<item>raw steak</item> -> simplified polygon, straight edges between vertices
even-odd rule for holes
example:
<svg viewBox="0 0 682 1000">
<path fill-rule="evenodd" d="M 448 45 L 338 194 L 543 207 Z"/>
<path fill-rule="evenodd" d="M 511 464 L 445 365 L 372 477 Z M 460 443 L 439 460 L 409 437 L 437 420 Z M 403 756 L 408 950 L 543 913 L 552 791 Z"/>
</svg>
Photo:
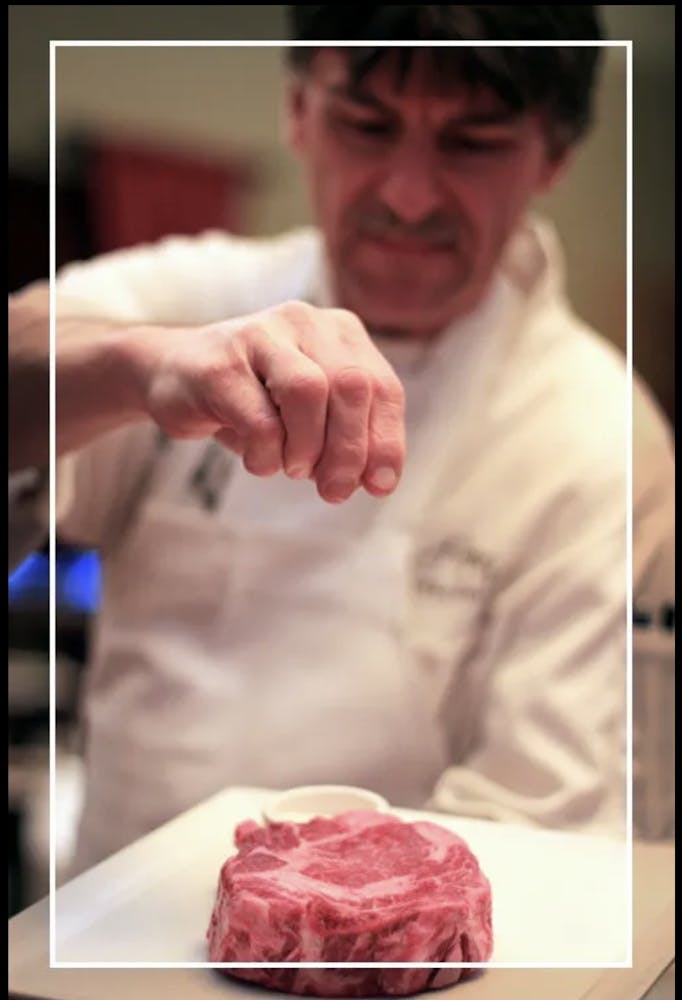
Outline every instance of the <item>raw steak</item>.
<svg viewBox="0 0 682 1000">
<path fill-rule="evenodd" d="M 216 962 L 322 962 L 326 963 L 409 962 L 486 962 L 492 953 L 491 887 L 464 840 L 432 822 L 407 823 L 388 815 L 366 811 L 345 813 L 332 819 L 317 818 L 305 823 L 276 823 L 262 827 L 250 820 L 239 825 L 235 837 L 238 853 L 223 864 L 208 933 L 209 959 Z M 473 970 L 397 968 L 335 969 L 229 969 L 230 974 L 282 991 L 324 997 L 404 995 L 457 982 Z"/>
</svg>

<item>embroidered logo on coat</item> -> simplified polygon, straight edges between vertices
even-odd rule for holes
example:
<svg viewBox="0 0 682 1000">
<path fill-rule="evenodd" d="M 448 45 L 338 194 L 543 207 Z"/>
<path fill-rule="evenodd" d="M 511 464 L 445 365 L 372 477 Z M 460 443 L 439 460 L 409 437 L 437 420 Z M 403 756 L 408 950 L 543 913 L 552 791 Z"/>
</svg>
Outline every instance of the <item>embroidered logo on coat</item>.
<svg viewBox="0 0 682 1000">
<path fill-rule="evenodd" d="M 211 511 L 215 510 L 232 476 L 235 466 L 234 457 L 222 446 L 216 442 L 211 442 L 203 452 L 201 458 L 192 475 L 190 486 L 193 493 L 199 498 L 204 509 Z"/>
<path fill-rule="evenodd" d="M 419 593 L 446 598 L 457 596 L 464 596 L 478 599 L 488 590 L 493 574 L 493 566 L 492 559 L 470 544 L 469 540 L 456 536 L 447 536 L 418 550 L 415 561 L 415 585 Z"/>
</svg>

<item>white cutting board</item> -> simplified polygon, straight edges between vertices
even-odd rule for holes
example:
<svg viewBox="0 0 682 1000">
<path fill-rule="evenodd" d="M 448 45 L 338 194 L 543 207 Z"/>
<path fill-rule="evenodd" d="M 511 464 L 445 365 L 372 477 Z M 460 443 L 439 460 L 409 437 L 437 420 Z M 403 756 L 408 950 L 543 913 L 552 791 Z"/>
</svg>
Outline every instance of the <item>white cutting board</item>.
<svg viewBox="0 0 682 1000">
<path fill-rule="evenodd" d="M 261 810 L 273 793 L 261 790 L 230 788 L 184 814 L 60 888 L 56 894 L 56 959 L 58 963 L 206 963 L 204 934 L 209 920 L 220 866 L 233 850 L 234 827 L 245 818 L 261 819 Z M 629 860 L 625 845 L 620 841 L 433 814 L 394 810 L 403 819 L 428 819 L 445 826 L 466 839 L 491 883 L 495 945 L 491 962 L 523 965 L 616 965 L 627 961 L 629 929 L 626 883 Z"/>
</svg>

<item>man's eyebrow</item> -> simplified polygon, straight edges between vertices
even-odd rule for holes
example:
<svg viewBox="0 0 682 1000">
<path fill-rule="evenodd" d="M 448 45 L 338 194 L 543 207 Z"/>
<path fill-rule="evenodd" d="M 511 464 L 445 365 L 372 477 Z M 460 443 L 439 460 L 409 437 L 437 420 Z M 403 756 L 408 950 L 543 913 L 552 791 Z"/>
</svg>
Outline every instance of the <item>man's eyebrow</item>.
<svg viewBox="0 0 682 1000">
<path fill-rule="evenodd" d="M 356 85 L 347 85 L 340 84 L 336 85 L 331 85 L 326 89 L 330 95 L 339 99 L 349 101 L 363 105 L 368 108 L 385 112 L 390 110 L 386 105 L 367 91 Z"/>
<path fill-rule="evenodd" d="M 473 111 L 460 115 L 456 114 L 445 120 L 445 127 L 481 127 L 517 124 L 523 117 L 524 112 L 502 105 L 497 107 L 478 111 Z M 369 109 L 386 113 L 392 113 L 392 109 L 362 87 L 351 83 L 331 85 L 327 87 L 328 93 L 335 98 L 359 104 Z"/>
<path fill-rule="evenodd" d="M 523 117 L 523 112 L 508 107 L 501 107 L 493 109 L 474 111 L 460 115 L 455 115 L 448 119 L 446 126 L 463 127 L 481 127 L 495 125 L 510 125 L 520 121 Z"/>
</svg>

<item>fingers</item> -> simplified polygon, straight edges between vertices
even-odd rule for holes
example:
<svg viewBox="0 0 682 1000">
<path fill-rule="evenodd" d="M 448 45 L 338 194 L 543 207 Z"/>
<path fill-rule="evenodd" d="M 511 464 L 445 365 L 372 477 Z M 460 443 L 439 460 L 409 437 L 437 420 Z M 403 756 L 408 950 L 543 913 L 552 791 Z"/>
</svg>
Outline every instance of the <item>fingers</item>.
<svg viewBox="0 0 682 1000">
<path fill-rule="evenodd" d="M 395 379 L 388 378 L 375 384 L 369 420 L 368 439 L 368 458 L 362 479 L 362 484 L 369 493 L 378 497 L 390 494 L 397 486 L 404 463 L 406 449 L 404 419 L 404 397 L 402 389 Z"/>
<path fill-rule="evenodd" d="M 246 449 L 246 440 L 234 431 L 228 428 L 222 428 L 215 432 L 213 436 L 218 442 L 238 456 L 243 457 Z"/>
<path fill-rule="evenodd" d="M 376 498 L 386 496 L 396 490 L 405 460 L 404 399 L 401 385 L 392 373 L 370 376 L 364 368 L 342 370 L 331 375 L 327 424 L 324 449 L 315 473 L 319 493 L 326 501 L 339 502 L 347 499 L 360 485 Z"/>
<path fill-rule="evenodd" d="M 332 504 L 345 501 L 361 486 L 376 498 L 388 495 L 395 489 L 401 476 L 405 455 L 403 387 L 356 317 L 342 310 L 317 309 L 301 303 L 288 303 L 240 323 L 222 342 L 223 360 L 204 373 L 205 392 L 211 414 L 217 418 L 213 436 L 242 457 L 248 471 L 264 477 L 283 469 L 290 478 L 313 479 L 322 498 Z"/>
<path fill-rule="evenodd" d="M 315 469 L 315 478 L 320 496 L 329 502 L 338 503 L 348 499 L 358 487 L 367 463 L 368 445 L 368 429 L 372 390 L 370 376 L 360 368 L 347 368 L 330 374 L 326 430 L 323 450 Z"/>
<path fill-rule="evenodd" d="M 405 453 L 403 392 L 400 383 L 383 356 L 377 351 L 357 317 L 343 310 L 320 310 L 301 303 L 288 303 L 270 313 L 264 323 L 254 325 L 245 338 L 249 364 L 262 381 L 279 412 L 285 436 L 283 466 L 291 478 L 314 477 L 321 498 L 336 504 L 349 498 L 360 485 L 374 496 L 386 496 L 395 489 L 402 471 Z"/>
<path fill-rule="evenodd" d="M 284 469 L 291 478 L 315 478 L 320 495 L 326 500 L 335 503 L 348 499 L 360 484 L 367 460 L 368 430 L 372 388 L 369 374 L 360 366 L 345 365 L 348 352 L 339 352 L 327 330 L 328 343 L 318 352 L 321 356 L 316 363 L 284 337 L 284 330 L 271 327 L 252 338 L 252 360 L 280 414 L 285 433 Z M 315 336 L 320 339 L 325 336 L 325 330 L 315 330 Z"/>
<path fill-rule="evenodd" d="M 316 360 L 327 376 L 329 387 L 327 422 L 324 445 L 315 473 L 319 494 L 328 501 L 337 502 L 347 498 L 360 485 L 376 497 L 389 495 L 399 483 L 405 459 L 404 394 L 402 385 L 386 360 L 374 345 L 359 319 L 345 310 L 323 310 L 328 329 L 322 337 L 310 322 L 298 323 L 303 330 L 301 348 Z"/>
<path fill-rule="evenodd" d="M 218 375 L 205 390 L 210 400 L 211 411 L 219 420 L 220 426 L 212 435 L 220 442 L 242 457 L 245 468 L 254 475 L 266 477 L 281 471 L 284 441 L 284 430 L 280 416 L 268 393 L 251 371 L 237 369 L 233 366 L 222 376 Z"/>
<path fill-rule="evenodd" d="M 303 479 L 311 477 L 324 446 L 328 399 L 328 381 L 322 369 L 286 339 L 281 328 L 278 336 L 273 336 L 272 329 L 254 331 L 250 344 L 250 357 L 255 370 L 262 378 L 270 398 L 277 408 L 284 431 L 283 467 L 290 478 Z"/>
</svg>

